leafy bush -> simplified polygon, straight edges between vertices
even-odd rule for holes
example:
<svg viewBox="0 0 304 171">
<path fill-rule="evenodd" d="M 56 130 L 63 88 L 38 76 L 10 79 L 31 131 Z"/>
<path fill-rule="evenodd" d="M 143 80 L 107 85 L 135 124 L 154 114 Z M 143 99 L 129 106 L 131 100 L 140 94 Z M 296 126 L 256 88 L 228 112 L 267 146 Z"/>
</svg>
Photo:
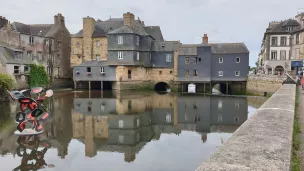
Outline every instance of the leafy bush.
<svg viewBox="0 0 304 171">
<path fill-rule="evenodd" d="M 47 87 L 49 84 L 49 79 L 45 70 L 44 66 L 41 64 L 37 65 L 35 64 L 31 64 L 30 67 L 30 71 L 29 76 L 28 83 L 30 87 Z"/>
<path fill-rule="evenodd" d="M 15 81 L 13 77 L 8 74 L 0 74 L 0 89 L 5 89 L 9 90 L 13 88 L 15 85 Z"/>
</svg>

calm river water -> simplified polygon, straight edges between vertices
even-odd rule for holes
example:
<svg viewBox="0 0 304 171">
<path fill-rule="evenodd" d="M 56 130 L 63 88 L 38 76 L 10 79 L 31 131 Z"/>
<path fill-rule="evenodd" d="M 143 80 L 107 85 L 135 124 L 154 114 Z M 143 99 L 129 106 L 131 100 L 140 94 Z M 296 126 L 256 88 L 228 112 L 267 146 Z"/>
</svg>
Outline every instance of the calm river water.
<svg viewBox="0 0 304 171">
<path fill-rule="evenodd" d="M 31 168 L 35 165 L 44 165 L 47 170 L 66 171 L 98 170 L 115 171 L 193 171 L 230 137 L 235 130 L 251 116 L 260 105 L 268 99 L 261 97 L 235 97 L 192 95 L 183 95 L 171 93 L 165 94 L 132 91 L 110 92 L 94 91 L 90 92 L 61 92 L 55 93 L 53 98 L 49 99 L 47 107 L 52 116 L 44 126 L 44 133 L 38 137 L 31 138 L 32 142 L 39 143 L 39 148 L 35 150 L 35 145 L 22 145 L 13 133 L 16 129 L 14 117 L 19 105 L 15 103 L 0 105 L 0 170 L 25 170 Z"/>
</svg>

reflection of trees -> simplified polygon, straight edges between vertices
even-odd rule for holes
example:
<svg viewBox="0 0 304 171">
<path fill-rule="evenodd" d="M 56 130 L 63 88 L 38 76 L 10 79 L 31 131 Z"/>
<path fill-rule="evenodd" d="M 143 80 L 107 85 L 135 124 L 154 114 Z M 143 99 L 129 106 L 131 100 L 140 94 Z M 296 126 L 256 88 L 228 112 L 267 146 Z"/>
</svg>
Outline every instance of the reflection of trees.
<svg viewBox="0 0 304 171">
<path fill-rule="evenodd" d="M 3 103 L 1 104 L 0 105 L 0 112 L 1 110 L 0 119 L 0 128 L 4 125 L 5 125 L 6 122 L 10 120 L 10 113 L 11 111 L 9 103 Z"/>
</svg>

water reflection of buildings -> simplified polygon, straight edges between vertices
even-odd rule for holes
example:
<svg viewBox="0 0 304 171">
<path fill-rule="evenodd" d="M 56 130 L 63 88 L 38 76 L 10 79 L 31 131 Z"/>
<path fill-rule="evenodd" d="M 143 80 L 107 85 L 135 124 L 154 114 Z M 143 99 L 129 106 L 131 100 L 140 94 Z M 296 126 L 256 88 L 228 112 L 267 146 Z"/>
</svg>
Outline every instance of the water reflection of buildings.
<svg viewBox="0 0 304 171">
<path fill-rule="evenodd" d="M 85 145 L 85 150 L 86 156 L 91 157 L 95 156 L 98 151 L 104 151 L 125 153 L 125 161 L 130 162 L 135 160 L 136 154 L 143 148 L 145 144 L 153 139 L 158 140 L 162 133 L 175 134 L 180 134 L 182 130 L 196 131 L 200 133 L 203 142 L 207 142 L 207 133 L 214 132 L 233 132 L 247 119 L 248 111 L 247 99 L 242 97 L 196 96 L 178 96 L 171 94 L 162 95 L 154 94 L 133 97 L 128 94 L 121 94 L 104 98 L 92 98 L 82 97 L 74 98 L 74 108 L 72 112 L 73 137 L 82 141 Z"/>
</svg>

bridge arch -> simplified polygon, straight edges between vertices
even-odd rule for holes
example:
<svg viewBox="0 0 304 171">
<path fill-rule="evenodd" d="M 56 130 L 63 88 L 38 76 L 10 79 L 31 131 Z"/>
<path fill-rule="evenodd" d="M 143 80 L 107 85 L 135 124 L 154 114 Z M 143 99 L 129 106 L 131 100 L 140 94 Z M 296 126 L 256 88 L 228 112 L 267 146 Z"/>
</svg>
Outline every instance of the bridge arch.
<svg viewBox="0 0 304 171">
<path fill-rule="evenodd" d="M 164 82 L 159 82 L 155 84 L 154 89 L 156 91 L 168 91 L 166 90 L 170 89 L 170 85 L 168 83 Z"/>
</svg>

